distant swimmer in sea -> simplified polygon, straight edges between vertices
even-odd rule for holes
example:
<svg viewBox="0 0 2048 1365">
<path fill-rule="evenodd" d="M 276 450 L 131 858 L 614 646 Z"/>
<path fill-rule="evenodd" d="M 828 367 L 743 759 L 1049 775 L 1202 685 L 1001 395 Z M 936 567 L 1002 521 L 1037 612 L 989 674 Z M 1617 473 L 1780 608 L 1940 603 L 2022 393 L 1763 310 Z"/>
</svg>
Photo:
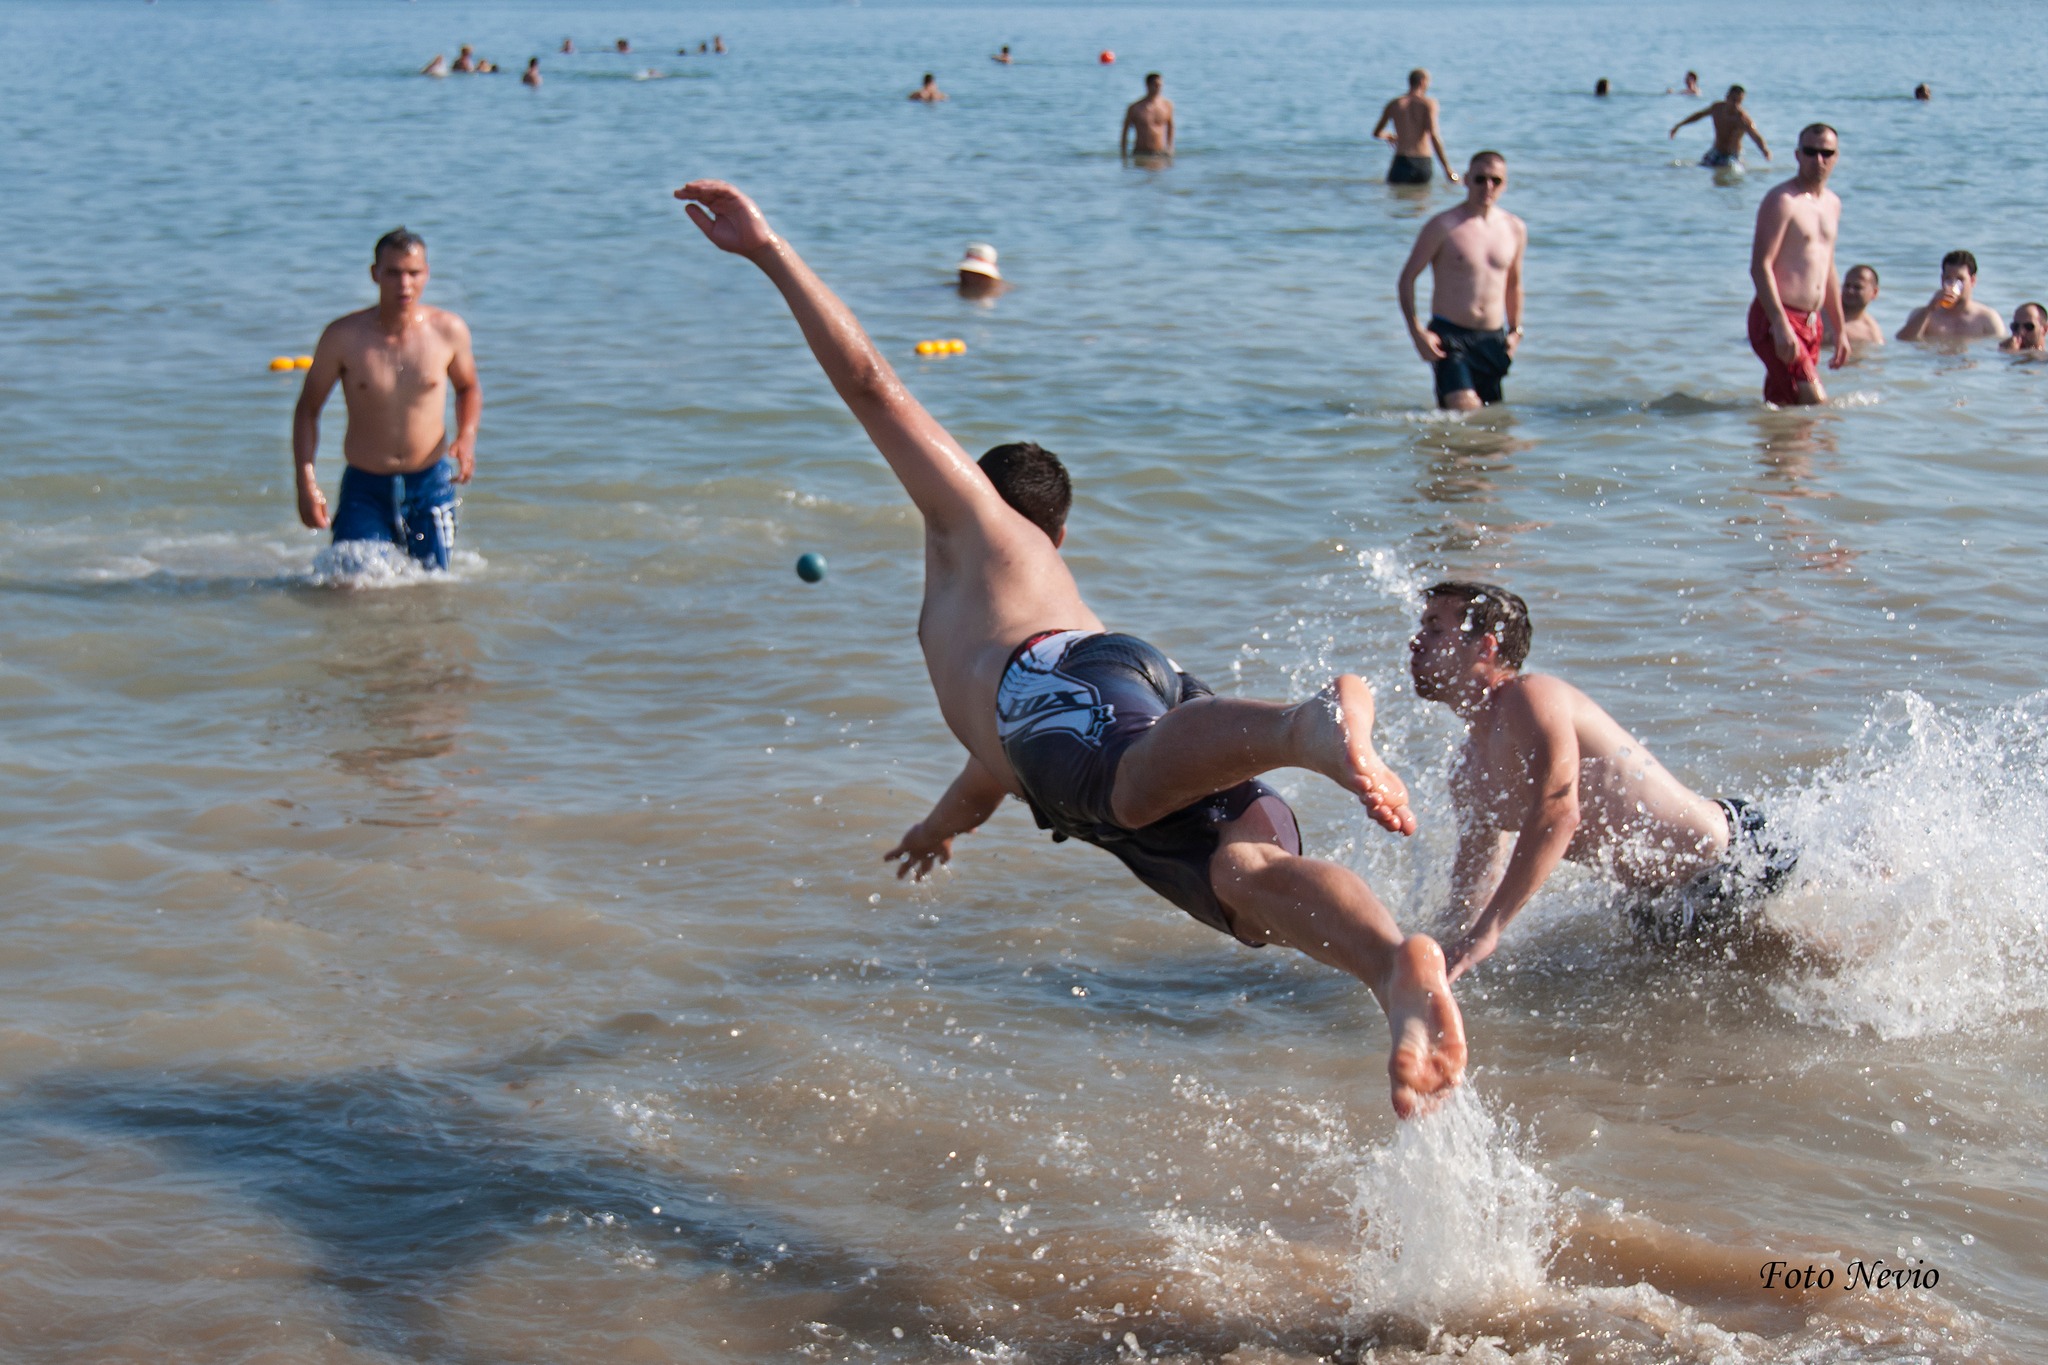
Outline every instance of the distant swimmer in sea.
<svg viewBox="0 0 2048 1365">
<path fill-rule="evenodd" d="M 1396 1113 L 1421 1113 L 1458 1083 L 1465 1063 L 1465 1036 L 1434 940 L 1402 934 L 1385 908 L 1350 868 L 1303 857 L 1294 814 L 1257 776 L 1281 767 L 1307 767 L 1355 795 L 1381 826 L 1406 833 L 1415 827 L 1404 786 L 1372 748 L 1373 698 L 1362 680 L 1345 674 L 1299 705 L 1216 696 L 1148 642 L 1108 631 L 1084 602 L 1060 551 L 1072 487 L 1058 458 L 1029 443 L 998 445 L 977 463 L 912 396 L 850 312 L 737 189 L 719 181 L 696 181 L 675 192 L 713 245 L 754 262 L 780 291 L 826 375 L 901 482 L 924 522 L 926 581 L 918 634 L 941 713 L 969 756 L 942 798 L 885 856 L 919 878 L 950 856 L 952 840 L 981 826 L 1010 795 L 1024 800 L 1055 839 L 1082 839 L 1116 855 L 1149 887 L 1206 925 L 1246 943 L 1292 946 L 1363 981 L 1386 1012 L 1393 1038 L 1388 1067 Z"/>
<path fill-rule="evenodd" d="M 619 54 L 630 54 L 631 48 L 629 41 L 625 38 L 616 39 L 614 51 Z"/>
<path fill-rule="evenodd" d="M 1010 45 L 1004 44 L 998 53 L 992 55 L 991 60 L 1001 64 L 1013 64 Z"/>
<path fill-rule="evenodd" d="M 450 72 L 444 55 L 438 53 L 420 70 L 420 75 L 438 78 L 446 77 Z"/>
<path fill-rule="evenodd" d="M 1758 207 L 1750 273 L 1756 292 L 1748 317 L 1748 338 L 1766 370 L 1763 397 L 1778 406 L 1819 404 L 1827 399 L 1817 371 L 1824 327 L 1835 339 L 1829 367 L 1838 368 L 1850 358 L 1850 344 L 1844 333 L 1841 296 L 1834 258 L 1842 205 L 1827 185 L 1840 148 L 1836 130 L 1821 122 L 1803 128 L 1797 140 L 1797 175 L 1769 190 Z"/>
<path fill-rule="evenodd" d="M 1931 87 L 1925 83 L 1916 85 L 1912 97 L 1917 101 L 1930 101 L 1932 97 Z"/>
<path fill-rule="evenodd" d="M 574 46 L 572 38 L 565 37 L 558 51 L 563 54 L 573 54 L 576 50 Z"/>
<path fill-rule="evenodd" d="M 1497 206 L 1508 177 L 1505 160 L 1497 151 L 1481 151 L 1468 164 L 1466 202 L 1431 218 L 1421 230 L 1397 283 L 1399 302 L 1415 349 L 1433 369 L 1438 407 L 1453 410 L 1469 410 L 1502 400 L 1501 382 L 1521 341 L 1523 300 L 1522 265 L 1527 236 L 1523 220 Z M 1432 270 L 1432 315 L 1426 327 L 1417 322 L 1414 285 L 1424 269 Z"/>
<path fill-rule="evenodd" d="M 1151 72 L 1144 77 L 1145 95 L 1127 107 L 1119 137 L 1119 155 L 1129 154 L 1141 157 L 1170 158 L 1174 154 L 1176 133 L 1174 103 L 1161 94 L 1163 79 L 1159 72 Z"/>
<path fill-rule="evenodd" d="M 1954 250 L 1942 257 L 1940 285 L 1928 303 L 1912 310 L 1896 335 L 1900 341 L 1965 341 L 1977 339 L 2004 339 L 2008 334 L 1998 311 L 1973 299 L 1978 272 L 1976 257 L 1967 250 Z"/>
<path fill-rule="evenodd" d="M 484 58 L 477 63 L 476 72 L 480 74 L 494 74 L 500 72 L 500 67 L 493 61 Z"/>
<path fill-rule="evenodd" d="M 1008 287 L 997 266 L 998 253 L 995 247 L 987 243 L 973 243 L 966 248 L 962 259 L 956 268 L 958 291 L 963 298 L 974 300 L 991 299 L 1006 291 Z"/>
<path fill-rule="evenodd" d="M 1745 926 L 1745 910 L 1783 883 L 1797 856 L 1774 840 L 1763 810 L 1748 801 L 1705 799 L 1684 786 L 1634 737 L 1580 690 L 1556 677 L 1523 672 L 1533 633 L 1526 604 L 1518 595 L 1488 583 L 1446 581 L 1428 588 L 1418 630 L 1410 643 L 1410 673 L 1417 695 L 1453 709 L 1468 731 L 1451 768 L 1451 790 L 1460 835 L 1452 873 L 1451 911 L 1461 930 L 1445 951 L 1452 981 L 1496 951 L 1502 933 L 1565 860 L 1600 869 L 1634 893 L 1629 916 L 1639 935 L 1661 944 L 1720 937 Z"/>
<path fill-rule="evenodd" d="M 2011 325 L 2011 335 L 1999 345 L 2002 352 L 2048 352 L 2048 308 L 2037 302 L 2027 302 L 2016 308 Z"/>
<path fill-rule="evenodd" d="M 1688 70 L 1685 75 L 1682 89 L 1680 93 L 1692 97 L 1699 97 L 1701 93 L 1698 76 L 1695 71 Z"/>
<path fill-rule="evenodd" d="M 722 36 L 714 35 L 711 41 L 711 50 L 714 55 L 724 55 L 728 50 L 723 41 Z"/>
<path fill-rule="evenodd" d="M 460 47 L 457 59 L 452 65 L 452 71 L 459 73 L 471 73 L 475 71 L 477 65 L 473 53 L 472 46 L 465 44 Z"/>
<path fill-rule="evenodd" d="M 929 103 L 944 101 L 950 98 L 937 87 L 933 73 L 925 73 L 921 86 L 907 97 L 912 101 Z"/>
<path fill-rule="evenodd" d="M 1603 98 L 1608 97 L 1610 93 L 1610 81 L 1605 77 L 1597 79 L 1594 91 L 1595 96 Z"/>
<path fill-rule="evenodd" d="M 318 341 L 293 418 L 293 443 L 299 516 L 310 529 L 332 528 L 334 542 L 365 541 L 398 545 L 423 566 L 446 569 L 454 546 L 457 526 L 455 484 L 467 484 L 473 472 L 482 400 L 468 327 L 456 314 L 419 303 L 429 273 L 424 240 L 401 227 L 380 238 L 374 250 L 371 276 L 378 286 L 378 304 L 331 322 Z M 336 383 L 342 385 L 348 417 L 343 446 L 346 463 L 333 516 L 315 477 L 320 411 Z M 445 426 L 445 402 L 453 389 L 457 429 L 451 443 Z"/>
<path fill-rule="evenodd" d="M 1740 164 L 1744 135 L 1753 139 L 1767 161 L 1772 159 L 1770 150 L 1751 116 L 1743 107 L 1746 91 L 1741 85 L 1731 85 L 1724 99 L 1688 116 L 1672 126 L 1668 136 L 1673 140 L 1680 129 L 1703 118 L 1712 118 L 1714 130 L 1714 142 L 1699 164 L 1715 168 Z"/>
<path fill-rule="evenodd" d="M 1840 288 L 1843 316 L 1842 335 L 1846 340 L 1853 355 L 1886 344 L 1882 329 L 1868 311 L 1869 304 L 1879 297 L 1879 276 L 1875 268 L 1866 264 L 1857 264 L 1844 273 Z M 1824 331 L 1824 335 L 1831 338 L 1832 334 Z"/>
<path fill-rule="evenodd" d="M 1428 95 L 1431 77 L 1427 69 L 1417 68 L 1409 72 L 1407 93 L 1387 102 L 1370 136 L 1393 144 L 1394 152 L 1385 180 L 1391 184 L 1427 184 L 1433 176 L 1432 154 L 1442 163 L 1448 182 L 1459 184 L 1459 175 L 1452 170 L 1439 132 L 1439 102 Z"/>
<path fill-rule="evenodd" d="M 522 84 L 531 87 L 538 87 L 544 82 L 540 71 L 538 56 L 530 58 L 521 78 Z"/>
</svg>

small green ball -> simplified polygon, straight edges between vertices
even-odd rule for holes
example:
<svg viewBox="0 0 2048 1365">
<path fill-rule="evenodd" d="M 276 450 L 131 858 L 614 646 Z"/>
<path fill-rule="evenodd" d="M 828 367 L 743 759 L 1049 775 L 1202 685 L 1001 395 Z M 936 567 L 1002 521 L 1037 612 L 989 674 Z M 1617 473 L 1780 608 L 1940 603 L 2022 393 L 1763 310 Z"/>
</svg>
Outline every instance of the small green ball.
<svg viewBox="0 0 2048 1365">
<path fill-rule="evenodd" d="M 816 583 L 823 580 L 827 571 L 827 561 L 820 555 L 813 552 L 804 554 L 796 561 L 796 571 L 799 578 L 806 583 Z"/>
</svg>

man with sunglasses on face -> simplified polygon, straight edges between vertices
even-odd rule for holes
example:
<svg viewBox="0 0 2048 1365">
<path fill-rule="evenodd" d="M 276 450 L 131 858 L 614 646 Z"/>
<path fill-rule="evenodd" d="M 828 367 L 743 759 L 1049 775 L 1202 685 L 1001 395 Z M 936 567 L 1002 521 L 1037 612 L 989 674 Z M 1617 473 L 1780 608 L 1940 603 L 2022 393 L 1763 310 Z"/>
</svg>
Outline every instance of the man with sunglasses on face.
<svg viewBox="0 0 2048 1365">
<path fill-rule="evenodd" d="M 1748 316 L 1748 339 L 1767 370 L 1763 395 L 1767 403 L 1782 406 L 1820 404 L 1827 399 L 1817 371 L 1825 318 L 1827 334 L 1835 337 L 1829 368 L 1839 368 L 1851 358 L 1834 258 L 1841 211 L 1840 199 L 1826 186 L 1838 153 L 1838 135 L 1830 125 L 1815 122 L 1802 130 L 1797 141 L 1797 175 L 1769 191 L 1758 209 L 1750 270 L 1757 292 Z"/>
<path fill-rule="evenodd" d="M 2001 343 L 1999 350 L 2007 352 L 2048 352 L 2048 309 L 2036 301 L 2021 304 L 2015 311 L 2011 325 L 2011 335 Z"/>
<path fill-rule="evenodd" d="M 1496 151 L 1481 151 L 1471 159 L 1465 179 L 1467 201 L 1430 219 L 1420 233 L 1398 280 L 1398 300 L 1418 355 L 1434 369 L 1438 407 L 1449 410 L 1471 410 L 1502 401 L 1501 385 L 1522 336 L 1523 291 L 1521 269 L 1528 234 L 1523 221 L 1497 206 L 1507 178 L 1505 158 Z M 1425 268 L 1433 270 L 1432 315 L 1426 327 L 1417 322 L 1414 285 Z"/>
</svg>

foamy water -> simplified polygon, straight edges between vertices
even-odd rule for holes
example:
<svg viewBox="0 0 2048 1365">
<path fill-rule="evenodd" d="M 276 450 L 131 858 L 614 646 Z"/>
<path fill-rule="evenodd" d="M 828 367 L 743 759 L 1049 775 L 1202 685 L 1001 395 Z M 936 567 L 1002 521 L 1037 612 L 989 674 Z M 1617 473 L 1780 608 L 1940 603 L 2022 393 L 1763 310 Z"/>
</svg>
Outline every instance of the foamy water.
<svg viewBox="0 0 2048 1365">
<path fill-rule="evenodd" d="M 3 12 L 12 157 L 0 283 L 0 568 L 6 962 L 0 1002 L 0 1355 L 27 1360 L 1067 1361 L 1988 1362 L 2048 1354 L 2041 1241 L 2048 740 L 2039 455 L 2048 367 L 1897 345 L 1830 378 L 1825 410 L 1769 412 L 1742 331 L 1751 214 L 1804 121 L 1841 128 L 1845 258 L 1878 266 L 1887 329 L 1930 292 L 1943 250 L 1973 249 L 1994 307 L 2039 297 L 2040 59 L 2021 10 L 1964 4 L 1943 22 L 2006 42 L 1982 70 L 1937 60 L 1924 6 L 1735 7 L 1711 33 L 1683 7 L 1294 8 L 416 5 L 22 4 Z M 1314 851 L 1359 868 L 1407 926 L 1436 924 L 1447 888 L 1452 717 L 1408 693 L 1403 648 L 1423 585 L 1445 575 L 1498 578 L 1533 604 L 1536 666 L 1573 679 L 1702 792 L 1762 799 L 1803 857 L 1763 916 L 1781 944 L 1667 954 L 1634 941 L 1600 878 L 1561 872 L 1459 992 L 1472 1037 L 1471 1085 L 1432 1119 L 1398 1126 L 1386 1108 L 1385 1025 L 1362 989 L 1299 958 L 1238 948 L 1145 895 L 1109 857 L 1046 839 L 1007 809 L 926 886 L 898 884 L 880 857 L 957 770 L 912 639 L 922 564 L 916 519 L 755 271 L 706 250 L 667 192 L 701 173 L 746 184 L 968 447 L 1036 438 L 1070 461 L 1079 493 L 1067 553 L 1093 606 L 1227 692 L 1298 697 L 1355 668 L 1379 691 L 1381 745 L 1413 787 L 1422 829 L 1396 841 L 1306 774 L 1281 773 Z M 454 574 L 329 548 L 295 519 L 287 451 L 297 378 L 266 367 L 369 298 L 368 244 L 400 221 L 429 239 L 435 300 L 471 322 L 487 405 Z M 1530 231 L 1527 335 L 1500 410 L 1446 418 L 1393 313 L 1393 280 L 1423 215 L 1452 198 L 1391 195 L 1370 121 L 1417 62 L 1434 68 L 1453 156 L 1499 145 Z M 1739 80 L 1781 160 L 1716 180 L 1668 87 L 1691 66 L 1711 90 Z M 1153 68 L 1181 107 L 1179 163 L 1152 173 L 1115 158 L 1116 120 Z M 1017 287 L 989 308 L 956 299 L 948 268 L 985 239 Z M 1845 1292 L 1848 1266 L 1938 1269 L 1933 1289 Z M 427 82 L 410 73 L 468 41 L 507 73 Z M 1758 1277 L 1772 1259 L 1834 1270 L 1833 1288 L 1789 1295 Z M 930 69 L 955 99 L 924 109 L 901 98 Z M 338 474 L 339 402 L 323 424 L 322 480 Z M 930 336 L 963 337 L 965 355 L 915 357 Z M 815 587 L 791 571 L 806 550 L 831 561 Z"/>
</svg>

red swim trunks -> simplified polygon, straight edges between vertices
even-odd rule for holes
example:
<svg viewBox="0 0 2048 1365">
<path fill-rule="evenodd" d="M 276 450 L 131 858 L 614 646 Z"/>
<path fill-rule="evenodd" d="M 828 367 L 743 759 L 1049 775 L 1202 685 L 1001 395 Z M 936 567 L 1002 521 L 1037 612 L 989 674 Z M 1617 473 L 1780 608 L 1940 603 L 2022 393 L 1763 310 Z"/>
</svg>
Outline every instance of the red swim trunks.
<svg viewBox="0 0 2048 1365">
<path fill-rule="evenodd" d="M 1748 317 L 1748 336 L 1753 349 L 1767 368 L 1763 396 L 1767 402 L 1782 406 L 1798 403 L 1797 385 L 1817 383 L 1822 333 L 1818 312 L 1785 311 L 1788 323 L 1799 348 L 1799 356 L 1789 365 L 1781 359 L 1760 300 L 1753 300 Z"/>
</svg>

